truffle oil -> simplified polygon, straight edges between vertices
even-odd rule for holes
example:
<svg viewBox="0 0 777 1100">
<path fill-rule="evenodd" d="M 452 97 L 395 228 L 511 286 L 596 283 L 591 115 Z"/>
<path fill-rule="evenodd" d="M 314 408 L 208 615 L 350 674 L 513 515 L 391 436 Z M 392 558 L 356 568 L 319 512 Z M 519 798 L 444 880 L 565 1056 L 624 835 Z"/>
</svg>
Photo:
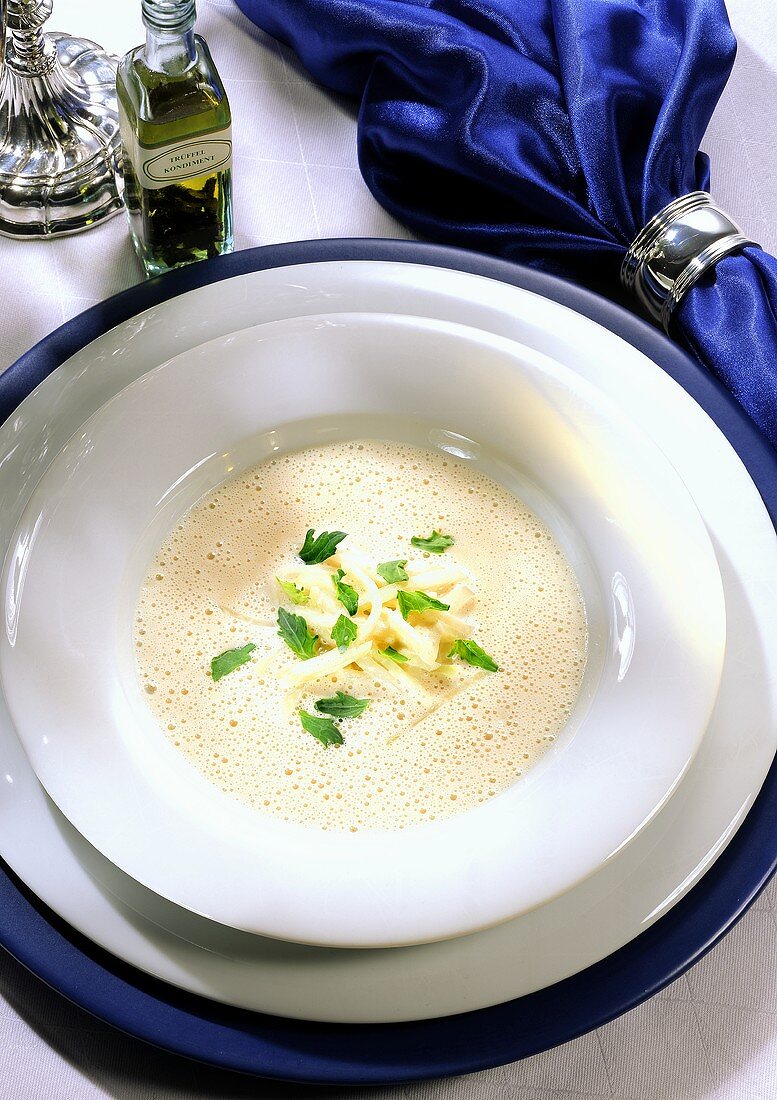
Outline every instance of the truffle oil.
<svg viewBox="0 0 777 1100">
<path fill-rule="evenodd" d="M 204 40 L 194 33 L 195 0 L 142 0 L 142 14 L 147 41 L 124 56 L 117 71 L 117 91 L 122 142 L 124 151 L 125 201 L 133 243 L 148 275 L 155 275 L 195 261 L 233 251 L 231 176 L 232 147 L 230 110 L 225 91 Z"/>
</svg>

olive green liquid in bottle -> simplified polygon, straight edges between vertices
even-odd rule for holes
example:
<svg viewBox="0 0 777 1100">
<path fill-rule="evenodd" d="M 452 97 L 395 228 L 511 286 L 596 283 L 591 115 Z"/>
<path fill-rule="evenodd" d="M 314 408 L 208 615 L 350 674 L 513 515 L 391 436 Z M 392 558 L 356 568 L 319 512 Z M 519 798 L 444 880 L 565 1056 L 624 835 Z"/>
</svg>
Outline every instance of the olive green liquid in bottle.
<svg viewBox="0 0 777 1100">
<path fill-rule="evenodd" d="M 233 250 L 231 174 L 232 152 L 230 109 L 225 91 L 204 40 L 194 33 L 195 0 L 142 0 L 142 16 L 147 32 L 146 43 L 125 54 L 116 73 L 121 135 L 124 150 L 125 200 L 133 243 L 148 275 L 158 274 L 183 265 Z"/>
</svg>

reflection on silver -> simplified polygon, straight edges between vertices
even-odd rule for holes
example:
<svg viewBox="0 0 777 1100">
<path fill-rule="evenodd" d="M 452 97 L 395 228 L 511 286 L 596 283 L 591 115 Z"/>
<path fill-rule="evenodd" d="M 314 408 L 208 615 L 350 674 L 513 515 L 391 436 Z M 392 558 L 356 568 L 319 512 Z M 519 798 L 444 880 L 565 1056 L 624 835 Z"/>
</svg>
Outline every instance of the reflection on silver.
<svg viewBox="0 0 777 1100">
<path fill-rule="evenodd" d="M 739 227 L 727 214 L 714 204 L 709 193 L 698 191 L 680 197 L 669 204 L 651 219 L 638 235 L 626 254 L 621 269 L 621 280 L 624 286 L 633 292 L 648 315 L 668 332 L 673 312 L 683 298 L 703 274 L 721 259 L 753 242 L 744 235 Z"/>
<path fill-rule="evenodd" d="M 93 42 L 60 33 L 42 33 L 42 26 L 51 14 L 53 0 L 0 0 L 2 31 L 0 51 L 0 234 L 17 237 L 41 237 L 77 232 L 106 219 L 121 208 L 120 143 L 115 88 L 115 61 Z"/>
<path fill-rule="evenodd" d="M 617 678 L 619 683 L 623 680 L 631 663 L 635 647 L 635 614 L 633 600 L 628 583 L 622 573 L 616 573 L 612 579 L 612 590 L 613 600 L 615 651 L 620 655 L 620 661 Z"/>
</svg>

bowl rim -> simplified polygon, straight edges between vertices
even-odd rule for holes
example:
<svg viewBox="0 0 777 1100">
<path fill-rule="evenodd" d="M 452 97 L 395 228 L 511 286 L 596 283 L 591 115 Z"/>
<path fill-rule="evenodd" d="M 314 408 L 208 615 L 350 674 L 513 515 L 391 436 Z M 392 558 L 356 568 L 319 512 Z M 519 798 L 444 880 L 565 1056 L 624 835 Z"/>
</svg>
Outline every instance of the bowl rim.
<svg viewBox="0 0 777 1100">
<path fill-rule="evenodd" d="M 39 762 L 42 758 L 35 744 L 28 742 L 28 752 L 45 785 L 66 814 L 86 837 L 97 847 L 141 882 L 174 901 L 216 920 L 253 931 L 309 943 L 326 944 L 336 946 L 388 946 L 402 943 L 425 942 L 454 935 L 459 935 L 498 923 L 539 904 L 576 883 L 594 871 L 603 859 L 634 837 L 660 807 L 674 788 L 687 767 L 706 727 L 706 717 L 695 731 L 695 740 L 685 756 L 681 767 L 673 772 L 671 783 L 662 789 L 660 799 L 652 804 L 648 815 L 631 822 L 630 828 L 616 838 L 609 836 L 610 848 L 599 850 L 597 861 L 586 866 L 551 889 L 534 895 L 530 904 L 525 903 L 517 907 L 513 900 L 506 909 L 504 901 L 500 906 L 486 903 L 491 894 L 473 910 L 477 913 L 475 920 L 470 915 L 467 923 L 452 924 L 450 915 L 435 922 L 427 912 L 423 921 L 413 923 L 412 919 L 396 917 L 388 923 L 388 929 L 376 936 L 374 920 L 366 923 L 365 930 L 352 932 L 345 940 L 334 922 L 327 926 L 327 934 L 323 936 L 320 927 L 313 935 L 309 932 L 299 933 L 288 909 L 281 908 L 281 916 L 269 918 L 266 913 L 262 914 L 262 923 L 252 923 L 246 915 L 239 919 L 226 915 L 231 912 L 228 906 L 209 911 L 203 893 L 171 892 L 157 874 L 152 878 L 134 861 L 128 866 L 126 857 L 117 860 L 115 848 L 107 849 L 91 826 L 85 825 L 84 816 L 62 804 L 56 782 L 51 782 L 51 772 L 41 771 Z M 554 376 L 566 376 L 566 380 L 578 390 L 589 391 L 586 398 L 594 405 L 608 404 L 591 384 L 583 385 L 569 369 L 536 352 L 530 351 L 515 341 L 450 323 L 434 322 L 425 319 L 378 315 L 381 324 L 406 324 L 409 319 L 415 327 L 436 332 L 440 330 L 457 339 L 466 332 L 482 346 L 500 349 L 513 361 L 518 358 L 540 360 L 552 363 Z M 270 328 L 283 334 L 286 329 L 309 329 L 316 321 L 315 317 L 290 319 L 244 330 L 244 334 L 253 339 L 258 328 L 266 338 Z M 724 621 L 721 582 L 708 536 L 692 502 L 688 499 L 686 505 L 694 515 L 699 528 L 699 537 L 704 539 L 705 550 L 709 555 L 708 567 L 714 568 L 717 579 L 721 628 Z M 181 357 L 177 356 L 161 365 L 127 388 L 131 390 L 142 382 L 147 390 L 150 375 L 164 376 L 165 371 L 180 369 Z M 666 476 L 680 483 L 677 475 L 645 436 L 641 443 L 651 453 L 655 452 L 659 463 L 663 460 Z M 222 344 L 223 337 L 199 346 L 207 357 L 214 344 Z M 16 685 L 9 684 L 9 700 L 13 714 Z M 86 424 L 99 420 L 110 402 L 100 409 Z M 25 727 L 23 716 L 16 713 L 17 728 Z M 467 815 L 459 815 L 449 822 L 460 822 L 467 817 L 472 824 L 472 818 Z M 722 633 L 717 673 L 719 678 L 722 659 Z M 714 702 L 717 684 L 715 679 L 715 690 L 709 698 L 708 713 Z M 438 834 L 443 825 L 442 821 L 439 826 L 425 826 L 424 833 L 433 828 Z M 423 934 L 406 931 L 412 927 L 425 929 Z M 338 314 L 339 327 L 343 328 L 343 319 L 350 315 Z M 126 390 L 112 400 L 126 399 Z M 242 334 L 233 334 L 230 338 L 233 348 L 235 340 Z M 374 859 L 376 850 L 374 845 L 369 853 L 369 858 Z M 460 902 L 457 911 L 469 912 Z M 503 805 L 496 798 L 491 806 Z M 311 923 L 303 921 L 301 926 L 307 928 Z M 396 851 L 396 842 L 387 850 Z M 192 366 L 188 363 L 185 370 L 190 371 Z M 185 358 L 191 358 L 191 353 L 186 353 Z M 336 910 L 342 911 L 342 906 L 336 906 Z"/>
</svg>

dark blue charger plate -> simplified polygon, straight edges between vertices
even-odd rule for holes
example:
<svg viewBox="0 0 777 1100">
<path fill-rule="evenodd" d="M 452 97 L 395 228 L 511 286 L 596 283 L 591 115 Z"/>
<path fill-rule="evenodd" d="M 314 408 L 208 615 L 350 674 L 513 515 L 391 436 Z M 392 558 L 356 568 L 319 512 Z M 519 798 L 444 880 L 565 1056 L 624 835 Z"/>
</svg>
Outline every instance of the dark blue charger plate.
<svg viewBox="0 0 777 1100">
<path fill-rule="evenodd" d="M 0 861 L 0 943 L 29 969 L 69 999 L 115 1027 L 165 1049 L 218 1066 L 271 1078 L 325 1084 L 381 1084 L 467 1073 L 520 1059 L 571 1039 L 612 1019 L 657 992 L 700 958 L 741 917 L 777 869 L 777 763 L 771 769 L 756 802 L 734 838 L 699 884 L 651 928 L 603 961 L 542 991 L 495 1007 L 453 1017 L 405 1024 L 344 1026 L 307 1023 L 233 1009 L 181 991 L 134 969 L 91 943 L 54 914 Z M 652 327 L 613 303 L 558 279 L 496 259 L 449 248 L 411 242 L 361 239 L 306 242 L 259 248 L 193 266 L 137 286 L 86 311 L 44 339 L 0 376 L 0 422 L 4 421 L 41 380 L 82 346 L 144 309 L 202 285 L 260 269 L 320 261 L 379 260 L 423 264 L 466 271 L 522 287 L 569 306 L 620 335 L 668 372 L 711 416 L 739 454 L 760 491 L 773 522 L 777 522 L 777 454 L 724 389 L 702 367 Z"/>
</svg>

